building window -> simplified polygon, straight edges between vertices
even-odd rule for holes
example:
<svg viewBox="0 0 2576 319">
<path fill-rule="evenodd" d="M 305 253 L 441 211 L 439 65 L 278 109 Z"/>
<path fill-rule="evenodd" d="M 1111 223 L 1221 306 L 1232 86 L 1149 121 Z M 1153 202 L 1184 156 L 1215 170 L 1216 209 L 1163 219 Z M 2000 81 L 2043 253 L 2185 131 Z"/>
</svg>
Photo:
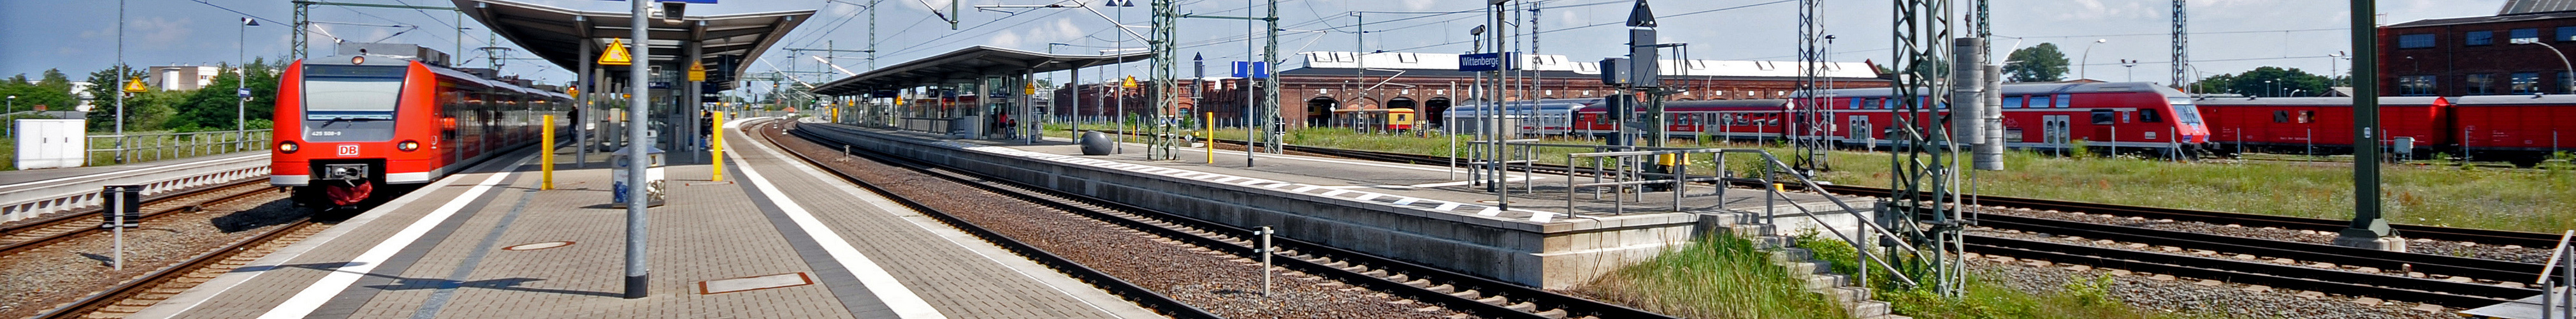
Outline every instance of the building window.
<svg viewBox="0 0 2576 319">
<path fill-rule="evenodd" d="M 2512 43 L 2526 41 L 2537 41 L 2539 38 L 2536 28 L 2526 28 L 2524 29 L 2513 29 L 2509 31 L 2509 43 Z"/>
<path fill-rule="evenodd" d="M 2576 41 L 2576 26 L 2564 26 L 2560 27 L 2557 27 L 2554 36 L 2559 41 Z"/>
<path fill-rule="evenodd" d="M 2436 78 L 2432 75 L 2412 75 L 2410 76 L 2401 76 L 2398 80 L 2400 94 L 2407 96 L 2431 96 L 2436 94 Z"/>
<path fill-rule="evenodd" d="M 2525 94 L 2540 93 L 2537 72 L 2519 72 L 2511 74 L 2510 85 L 2513 94 Z"/>
<path fill-rule="evenodd" d="M 2492 87 L 2492 79 L 2491 74 L 2471 74 L 2465 76 L 2466 95 L 2487 95 L 2494 94 Z"/>
<path fill-rule="evenodd" d="M 2436 38 L 2436 34 L 2407 34 L 2398 36 L 2399 48 L 2430 48 L 2435 46 Z"/>
<path fill-rule="evenodd" d="M 2466 33 L 2465 38 L 2465 45 L 2470 46 L 2476 46 L 2489 45 L 2493 44 L 2492 38 L 2493 36 L 2493 31 L 2471 31 Z"/>
<path fill-rule="evenodd" d="M 2576 94 L 2576 74 L 2566 71 L 2556 72 L 2555 88 L 2554 92 L 2561 94 Z"/>
</svg>

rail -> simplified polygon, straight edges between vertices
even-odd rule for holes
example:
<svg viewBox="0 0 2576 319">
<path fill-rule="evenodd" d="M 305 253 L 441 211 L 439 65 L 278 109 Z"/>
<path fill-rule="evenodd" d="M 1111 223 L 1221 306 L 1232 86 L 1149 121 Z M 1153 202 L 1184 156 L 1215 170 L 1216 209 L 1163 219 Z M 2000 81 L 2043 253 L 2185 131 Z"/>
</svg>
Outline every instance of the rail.
<svg viewBox="0 0 2576 319">
<path fill-rule="evenodd" d="M 2552 318 L 2555 312 L 2557 318 L 2576 316 L 2576 293 L 2569 289 L 2571 279 L 2576 279 L 2576 258 L 2568 258 L 2571 251 L 2569 244 L 2570 238 L 2576 238 L 2576 230 L 2570 230 L 2563 233 L 2555 250 L 2535 283 L 2542 288 L 2542 293 L 2539 297 L 2540 303 L 2541 318 Z"/>
<path fill-rule="evenodd" d="M 90 164 L 94 165 L 134 163 L 266 149 L 272 138 L 270 129 L 260 130 L 190 132 L 178 133 L 159 133 L 92 135 L 87 136 Z"/>
</svg>

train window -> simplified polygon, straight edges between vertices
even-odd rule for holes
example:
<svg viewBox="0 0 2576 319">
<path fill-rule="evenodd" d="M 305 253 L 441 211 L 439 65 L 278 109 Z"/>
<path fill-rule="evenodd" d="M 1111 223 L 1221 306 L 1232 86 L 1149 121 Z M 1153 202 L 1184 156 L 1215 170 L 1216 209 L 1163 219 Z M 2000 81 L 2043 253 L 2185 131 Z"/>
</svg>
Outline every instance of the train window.
<svg viewBox="0 0 2576 319">
<path fill-rule="evenodd" d="M 2315 111 L 2300 111 L 2297 121 L 2299 123 L 2312 123 L 2315 115 Z"/>
<path fill-rule="evenodd" d="M 2028 98 L 2028 103 L 2031 108 L 2048 108 L 2053 102 L 2053 97 L 2044 95 L 2040 96 L 2032 96 Z"/>
<path fill-rule="evenodd" d="M 2115 123 L 2114 114 L 2116 112 L 2109 110 L 2094 110 L 2090 112 L 2091 123 L 2097 125 L 2111 125 Z"/>
<path fill-rule="evenodd" d="M 1860 109 L 1866 104 L 1865 99 L 1859 98 L 1851 98 L 1846 105 L 1846 109 Z"/>
<path fill-rule="evenodd" d="M 2140 110 L 2139 117 L 2139 122 L 2146 123 L 2159 123 L 2163 122 L 2160 111 L 2151 109 Z"/>
<path fill-rule="evenodd" d="M 2290 119 L 2288 111 L 2284 110 L 2275 110 L 2274 117 L 2275 123 L 2288 123 Z"/>
<path fill-rule="evenodd" d="M 2067 108 L 2071 107 L 2071 94 L 2057 94 L 2054 99 L 2054 108 Z"/>
<path fill-rule="evenodd" d="M 2012 97 L 2006 97 L 2001 100 L 2001 108 L 2023 108 L 2023 102 L 2024 98 L 2019 96 Z"/>
</svg>

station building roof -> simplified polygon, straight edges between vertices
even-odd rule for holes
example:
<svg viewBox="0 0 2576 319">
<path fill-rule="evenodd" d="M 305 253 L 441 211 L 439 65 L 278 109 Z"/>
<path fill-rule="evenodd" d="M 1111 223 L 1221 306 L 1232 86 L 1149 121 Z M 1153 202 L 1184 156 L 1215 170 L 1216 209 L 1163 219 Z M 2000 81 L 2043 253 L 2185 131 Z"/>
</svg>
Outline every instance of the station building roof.
<svg viewBox="0 0 2576 319">
<path fill-rule="evenodd" d="M 975 46 L 925 58 L 904 62 L 821 84 L 811 90 L 815 95 L 844 96 L 865 94 L 873 90 L 969 81 L 986 76 L 1009 75 L 1024 71 L 1033 73 L 1061 71 L 1078 68 L 1149 60 L 1153 55 L 1150 51 L 1115 55 L 1060 55 L 986 46 Z"/>
<path fill-rule="evenodd" d="M 778 43 L 784 35 L 814 14 L 814 10 L 791 11 L 703 16 L 684 16 L 673 24 L 668 20 L 651 22 L 649 43 L 652 63 L 677 64 L 683 52 L 682 41 L 696 42 L 703 47 L 698 57 L 692 57 L 709 67 L 708 81 L 728 90 L 739 84 L 735 79 L 769 47 Z M 462 13 L 481 22 L 496 34 L 567 70 L 580 70 L 584 47 L 582 40 L 605 45 L 611 38 L 629 38 L 633 36 L 631 12 L 606 12 L 580 11 L 506 0 L 452 0 Z M 738 61 L 731 70 L 718 70 L 719 60 L 731 56 Z"/>
</svg>

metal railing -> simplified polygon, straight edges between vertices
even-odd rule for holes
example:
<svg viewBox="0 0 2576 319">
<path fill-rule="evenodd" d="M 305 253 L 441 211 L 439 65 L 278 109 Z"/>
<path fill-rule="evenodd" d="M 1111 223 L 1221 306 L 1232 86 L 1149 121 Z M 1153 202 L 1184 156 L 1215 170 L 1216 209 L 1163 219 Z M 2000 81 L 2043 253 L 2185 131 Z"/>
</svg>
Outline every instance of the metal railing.
<svg viewBox="0 0 2576 319">
<path fill-rule="evenodd" d="M 90 165 L 110 165 L 143 162 L 266 149 L 272 139 L 270 129 L 242 131 L 220 131 L 173 133 L 152 133 L 112 135 L 88 135 L 87 140 Z"/>
<path fill-rule="evenodd" d="M 2576 247 L 2568 246 L 2570 238 L 2576 238 L 2576 230 L 2570 230 L 2565 232 L 2535 283 L 2542 288 L 2542 295 L 2538 296 L 2540 300 L 2540 318 L 2565 318 L 2576 317 L 2576 292 L 2569 288 L 2572 279 L 2576 279 L 2576 256 L 2570 256 L 2576 253 Z"/>
<path fill-rule="evenodd" d="M 1878 266 L 1908 286 L 1917 284 L 1884 259 L 1872 254 L 1873 241 L 1884 239 L 1895 243 L 1895 247 L 1910 253 L 1921 253 L 1910 243 L 1879 225 L 1868 216 L 1824 189 L 1810 177 L 1799 173 L 1767 151 L 1759 149 L 1691 148 L 1515 143 L 1532 147 L 1572 147 L 1614 151 L 1567 154 L 1567 165 L 1576 167 L 1579 158 L 1592 158 L 1592 183 L 1577 183 L 1579 169 L 1566 169 L 1566 213 L 1570 216 L 1581 216 L 1576 207 L 1578 188 L 1589 188 L 1594 194 L 1595 200 L 1603 199 L 1604 188 L 1609 188 L 1614 214 L 1624 214 L 1624 207 L 1630 196 L 1641 202 L 1645 200 L 1643 186 L 1667 183 L 1673 196 L 1670 207 L 1676 212 L 1683 211 L 1682 203 L 1686 198 L 1712 196 L 1723 199 L 1728 188 L 1724 182 L 1729 179 L 1726 162 L 1727 154 L 1750 154 L 1759 158 L 1762 171 L 1757 178 L 1762 183 L 1765 203 L 1761 218 L 1765 224 L 1777 224 L 1777 201 L 1790 199 L 1777 184 L 1787 181 L 1794 181 L 1823 197 L 1855 218 L 1862 234 L 1854 236 L 1833 227 L 1820 216 L 1803 205 L 1788 205 L 1855 249 L 1863 263 Z M 1692 176 L 1689 171 L 1693 155 L 1708 155 L 1716 171 L 1706 176 Z M 1686 186 L 1695 182 L 1717 182 L 1713 192 L 1693 197 Z M 1646 166 L 1671 163 L 1672 172 L 1647 172 Z M 1860 271 L 1861 282 L 1867 282 L 1867 271 Z M 1722 200 L 1717 204 L 1721 209 L 1724 204 Z"/>
</svg>

